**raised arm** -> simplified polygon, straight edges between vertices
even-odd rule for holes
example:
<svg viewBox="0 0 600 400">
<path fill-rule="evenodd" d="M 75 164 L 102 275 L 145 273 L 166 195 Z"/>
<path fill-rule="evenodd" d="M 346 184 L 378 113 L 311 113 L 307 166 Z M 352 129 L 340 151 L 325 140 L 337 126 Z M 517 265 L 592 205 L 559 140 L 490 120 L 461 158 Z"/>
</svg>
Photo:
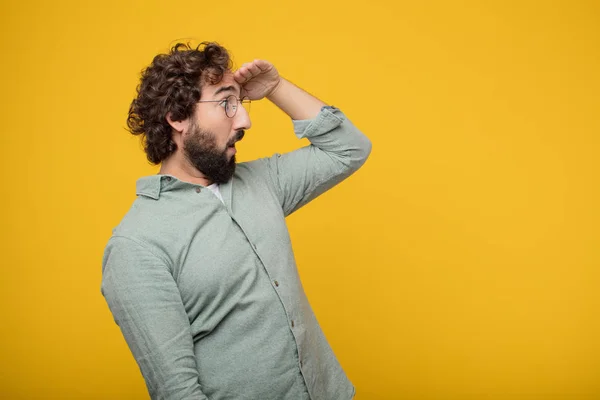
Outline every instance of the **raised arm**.
<svg viewBox="0 0 600 400">
<path fill-rule="evenodd" d="M 300 138 L 306 138 L 312 143 L 308 146 L 282 155 L 280 153 L 261 161 L 267 164 L 268 171 L 286 216 L 345 179 L 362 166 L 371 152 L 371 141 L 356 128 L 340 110 L 325 103 L 280 76 L 273 65 L 263 60 L 255 60 L 251 63 L 244 64 L 233 76 L 241 85 L 245 94 L 252 99 L 257 100 L 265 97 L 292 118 L 296 135 Z"/>
</svg>

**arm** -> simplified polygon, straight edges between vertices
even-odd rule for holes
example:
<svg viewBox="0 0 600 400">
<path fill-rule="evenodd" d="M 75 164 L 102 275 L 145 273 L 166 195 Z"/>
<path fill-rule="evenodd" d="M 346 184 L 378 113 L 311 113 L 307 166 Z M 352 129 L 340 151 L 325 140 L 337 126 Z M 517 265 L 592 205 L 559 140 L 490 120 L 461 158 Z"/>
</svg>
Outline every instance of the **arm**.
<svg viewBox="0 0 600 400">
<path fill-rule="evenodd" d="M 285 216 L 287 216 L 344 180 L 360 168 L 369 156 L 371 149 L 371 143 L 344 115 L 340 110 L 334 107 L 324 106 L 315 118 L 308 120 L 293 120 L 294 130 L 298 138 L 307 138 L 312 144 L 285 154 L 276 154 L 264 160 L 267 164 L 267 169 L 278 195 Z"/>
<path fill-rule="evenodd" d="M 103 273 L 101 291 L 107 302 L 115 321 L 120 328 L 128 345 L 136 360 L 144 378 L 152 399 L 187 399 L 202 400 L 208 398 L 201 392 L 193 347 L 193 341 L 189 321 L 182 302 L 179 291 L 166 263 L 142 244 L 124 237 L 113 237 L 109 240 L 103 259 Z"/>
<path fill-rule="evenodd" d="M 270 63 L 263 60 L 256 60 L 251 63 L 245 64 L 234 74 L 236 81 L 242 85 L 245 92 L 251 99 L 267 98 L 292 118 L 296 135 L 300 138 L 308 138 L 310 145 L 283 155 L 277 154 L 266 160 L 268 171 L 286 216 L 342 181 L 362 166 L 370 154 L 371 146 L 370 140 L 352 124 L 339 109 L 327 106 L 320 100 L 281 77 Z"/>
<path fill-rule="evenodd" d="M 323 106 L 327 106 L 323 102 L 302 89 L 283 78 L 281 78 L 275 89 L 266 97 L 294 120 L 306 120 L 315 118 Z"/>
</svg>

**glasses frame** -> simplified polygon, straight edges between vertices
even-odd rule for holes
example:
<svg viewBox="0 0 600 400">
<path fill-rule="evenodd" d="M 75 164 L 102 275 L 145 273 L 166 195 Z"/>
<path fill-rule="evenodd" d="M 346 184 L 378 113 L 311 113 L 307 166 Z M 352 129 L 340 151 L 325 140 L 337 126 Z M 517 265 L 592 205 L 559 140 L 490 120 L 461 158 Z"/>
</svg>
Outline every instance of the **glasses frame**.
<svg viewBox="0 0 600 400">
<path fill-rule="evenodd" d="M 236 95 L 232 94 L 221 100 L 199 100 L 198 103 L 211 103 L 215 102 L 220 103 L 225 103 L 225 106 L 223 108 L 227 117 L 232 119 L 236 115 L 239 105 L 248 104 L 247 112 L 249 112 L 249 105 L 251 104 L 251 100 L 246 96 L 239 98 Z M 230 116 L 227 112 L 227 104 L 233 101 L 232 99 L 235 99 L 235 105 L 232 105 L 233 109 L 233 114 Z"/>
</svg>

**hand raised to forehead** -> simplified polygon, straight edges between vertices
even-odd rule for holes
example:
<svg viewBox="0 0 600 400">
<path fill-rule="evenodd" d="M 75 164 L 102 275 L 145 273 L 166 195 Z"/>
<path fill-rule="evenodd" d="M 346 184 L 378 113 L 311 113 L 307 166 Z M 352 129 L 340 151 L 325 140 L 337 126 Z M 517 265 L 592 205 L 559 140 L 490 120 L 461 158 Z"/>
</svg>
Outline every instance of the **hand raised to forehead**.
<svg viewBox="0 0 600 400">
<path fill-rule="evenodd" d="M 251 62 L 243 64 L 238 70 L 234 72 L 234 78 L 242 87 L 242 91 L 243 95 L 248 97 L 252 100 L 259 100 L 271 94 L 277 87 L 281 79 L 278 72 L 271 62 L 264 60 L 257 59 Z"/>
</svg>

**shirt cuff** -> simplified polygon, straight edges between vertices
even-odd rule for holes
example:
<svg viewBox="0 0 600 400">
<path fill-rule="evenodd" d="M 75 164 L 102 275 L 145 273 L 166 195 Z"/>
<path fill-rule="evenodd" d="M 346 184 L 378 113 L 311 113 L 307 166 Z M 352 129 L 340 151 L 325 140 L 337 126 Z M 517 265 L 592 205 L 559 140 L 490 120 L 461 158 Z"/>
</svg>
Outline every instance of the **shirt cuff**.
<svg viewBox="0 0 600 400">
<path fill-rule="evenodd" d="M 294 127 L 294 132 L 299 139 L 316 136 L 330 131 L 340 125 L 344 120 L 343 114 L 339 109 L 334 106 L 323 106 L 318 114 L 315 118 L 307 120 L 292 120 Z"/>
</svg>

